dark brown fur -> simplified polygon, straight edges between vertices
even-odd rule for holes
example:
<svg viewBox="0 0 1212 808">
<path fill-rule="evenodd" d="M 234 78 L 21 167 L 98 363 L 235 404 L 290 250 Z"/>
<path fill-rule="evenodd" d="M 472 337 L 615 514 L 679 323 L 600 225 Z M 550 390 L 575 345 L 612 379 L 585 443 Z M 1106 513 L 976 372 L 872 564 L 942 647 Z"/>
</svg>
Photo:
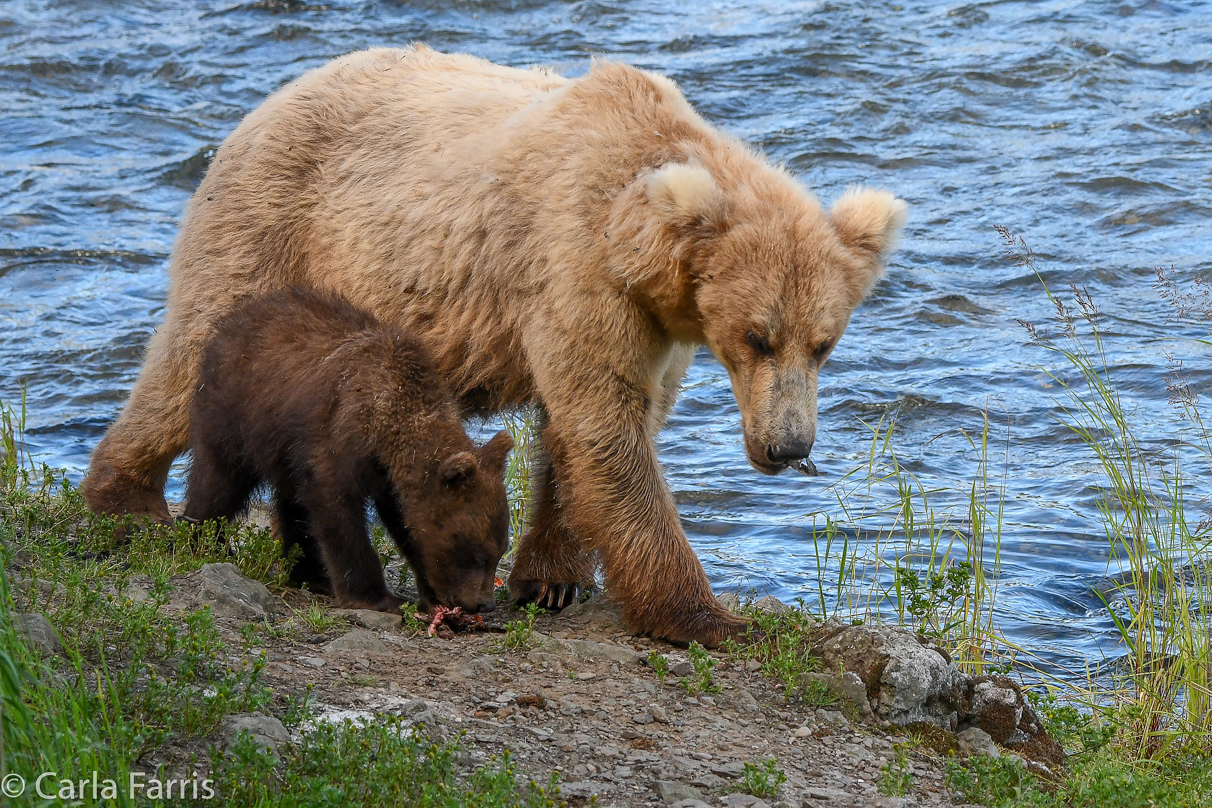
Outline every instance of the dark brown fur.
<svg viewBox="0 0 1212 808">
<path fill-rule="evenodd" d="M 344 300 L 293 287 L 252 301 L 222 320 L 205 352 L 192 408 L 190 469 L 185 517 L 198 520 L 234 517 L 246 508 L 252 492 L 266 482 L 274 491 L 274 521 L 287 549 L 298 544 L 304 557 L 295 567 L 296 578 L 332 592 L 342 606 L 396 611 L 405 602 L 387 591 L 380 561 L 366 533 L 366 502 L 372 501 L 384 525 L 416 575 L 422 611 L 438 604 L 474 611 L 492 609 L 496 567 L 508 544 L 508 511 L 502 466 L 513 441 L 505 431 L 477 450 L 462 427 L 454 400 L 423 346 L 408 334 L 383 324 Z"/>
</svg>

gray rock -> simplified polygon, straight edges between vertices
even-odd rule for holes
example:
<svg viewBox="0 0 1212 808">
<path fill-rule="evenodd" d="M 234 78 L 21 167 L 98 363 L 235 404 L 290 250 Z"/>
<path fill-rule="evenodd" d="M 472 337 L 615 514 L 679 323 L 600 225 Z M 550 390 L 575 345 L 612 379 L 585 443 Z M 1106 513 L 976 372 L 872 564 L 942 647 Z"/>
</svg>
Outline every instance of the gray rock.
<svg viewBox="0 0 1212 808">
<path fill-rule="evenodd" d="M 317 669 L 324 667 L 326 663 L 324 659 L 316 657 L 299 657 L 298 662 L 302 665 Z"/>
<path fill-rule="evenodd" d="M 753 795 L 740 793 L 734 793 L 723 796 L 720 803 L 731 808 L 749 808 L 760 800 Z"/>
<path fill-rule="evenodd" d="M 737 613 L 741 611 L 741 601 L 738 595 L 732 591 L 721 595 L 717 598 L 719 602 L 723 607 L 732 612 Z"/>
<path fill-rule="evenodd" d="M 760 670 L 762 666 L 761 662 L 755 659 L 749 659 L 745 664 L 746 671 L 751 672 L 756 672 Z"/>
<path fill-rule="evenodd" d="M 952 663 L 936 650 L 923 645 L 912 631 L 892 626 L 859 625 L 843 627 L 818 646 L 825 669 L 853 671 L 866 686 L 867 693 L 878 692 L 875 713 L 882 720 L 902 725 L 923 720 L 948 727 L 955 712 L 955 702 L 965 676 Z"/>
<path fill-rule="evenodd" d="M 759 611 L 771 614 L 779 615 L 786 614 L 792 611 L 792 608 L 775 597 L 770 595 L 767 595 L 755 602 L 754 607 Z"/>
<path fill-rule="evenodd" d="M 247 621 L 265 619 L 278 611 L 279 601 L 263 584 L 245 577 L 234 564 L 228 563 L 205 564 L 199 572 L 202 603 L 210 605 L 216 615 Z"/>
<path fill-rule="evenodd" d="M 670 670 L 673 675 L 677 677 L 689 677 L 694 675 L 694 670 L 693 665 L 688 661 L 684 660 L 675 663 L 670 666 Z"/>
<path fill-rule="evenodd" d="M 658 723 L 669 723 L 669 720 L 667 712 L 662 706 L 653 704 L 648 710 L 648 712 Z"/>
<path fill-rule="evenodd" d="M 960 754 L 971 756 L 983 755 L 993 758 L 999 758 L 1001 754 L 990 735 L 980 728 L 972 727 L 959 732 L 956 737 Z"/>
<path fill-rule="evenodd" d="M 864 721 L 873 718 L 873 713 L 865 686 L 857 674 L 849 671 L 839 675 L 817 672 L 804 673 L 800 678 L 801 686 L 807 688 L 815 684 L 823 686 L 825 690 L 839 700 L 853 705 L 859 712 Z"/>
<path fill-rule="evenodd" d="M 721 777 L 733 779 L 741 776 L 744 771 L 744 763 L 741 761 L 725 761 L 712 764 L 710 768 L 711 772 Z"/>
<path fill-rule="evenodd" d="M 673 804 L 672 808 L 712 808 L 709 804 L 700 800 L 694 799 L 686 799 Z M 563 786 L 561 786 L 561 792 L 563 792 Z"/>
<path fill-rule="evenodd" d="M 842 675 L 837 692 L 840 698 L 856 706 L 865 720 L 873 717 L 873 713 L 865 685 L 856 673 L 852 671 L 846 671 Z"/>
<path fill-rule="evenodd" d="M 996 733 L 1005 744 L 1023 740 L 1012 737 L 1022 722 L 1025 704 L 1017 691 L 1006 682 L 1002 683 L 992 680 L 978 681 L 972 692 L 972 697 L 968 720 L 988 730 L 991 737 Z"/>
<path fill-rule="evenodd" d="M 474 679 L 483 678 L 493 674 L 496 668 L 497 662 L 492 657 L 484 656 L 480 656 L 473 659 L 460 669 L 459 673 L 463 678 Z"/>
<path fill-rule="evenodd" d="M 813 644 L 826 670 L 852 671 L 865 690 L 872 713 L 867 717 L 901 726 L 924 720 L 951 732 L 959 726 L 981 728 L 999 745 L 1047 766 L 1063 766 L 1064 750 L 1049 736 L 1037 714 L 1026 701 L 1018 684 L 1004 676 L 971 676 L 960 671 L 945 650 L 929 645 L 912 631 L 901 627 L 873 625 L 851 626 L 833 618 L 816 630 Z M 858 685 L 846 675 L 842 684 L 852 702 L 858 703 Z"/>
<path fill-rule="evenodd" d="M 894 796 L 882 796 L 876 798 L 872 804 L 874 808 L 907 808 L 910 804 L 907 798 Z"/>
<path fill-rule="evenodd" d="M 836 789 L 813 787 L 807 787 L 804 792 L 807 797 L 813 800 L 828 801 L 841 801 L 847 799 L 846 792 Z"/>
<path fill-rule="evenodd" d="M 574 782 L 560 783 L 560 795 L 582 799 L 587 799 L 611 790 L 614 790 L 609 785 L 590 781 L 572 781 Z"/>
<path fill-rule="evenodd" d="M 403 617 L 402 613 L 390 613 L 367 609 L 333 610 L 350 620 L 356 625 L 366 629 L 385 630 L 398 629 L 402 624 Z"/>
<path fill-rule="evenodd" d="M 291 744 L 290 734 L 277 718 L 254 712 L 229 715 L 224 718 L 220 726 L 220 733 L 223 740 L 223 749 L 229 747 L 242 733 L 250 735 L 253 741 L 276 758 L 280 757 L 279 750 Z"/>
<path fill-rule="evenodd" d="M 61 640 L 53 626 L 45 615 L 38 613 L 13 613 L 13 625 L 21 634 L 26 642 L 45 656 L 51 656 L 65 653 Z"/>
<path fill-rule="evenodd" d="M 835 710 L 818 709 L 816 713 L 816 722 L 824 727 L 841 728 L 849 727 L 849 721 L 841 711 Z"/>
<path fill-rule="evenodd" d="M 726 780 L 716 775 L 710 773 L 702 772 L 696 775 L 690 782 L 692 786 L 698 786 L 709 791 L 715 791 L 721 788 L 727 784 Z"/>
<path fill-rule="evenodd" d="M 428 703 L 419 699 L 414 699 L 404 704 L 398 711 L 398 715 L 410 721 L 413 726 L 423 725 L 427 731 L 433 734 L 438 728 L 438 718 Z"/>
<path fill-rule="evenodd" d="M 601 593 L 597 593 L 589 598 L 566 608 L 561 613 L 561 619 L 573 620 L 579 623 L 587 623 L 591 629 L 604 633 L 609 633 L 625 630 L 619 606 L 608 597 Z"/>
<path fill-rule="evenodd" d="M 652 784 L 652 788 L 666 805 L 672 805 L 687 800 L 703 801 L 703 795 L 698 790 L 680 782 L 663 780 L 657 780 Z"/>
<path fill-rule="evenodd" d="M 760 708 L 758 702 L 751 692 L 746 688 L 738 686 L 731 690 L 723 692 L 720 697 L 723 704 L 728 707 L 743 712 L 757 712 Z"/>
<path fill-rule="evenodd" d="M 358 652 L 362 654 L 377 656 L 385 656 L 393 654 L 393 649 L 370 631 L 356 628 L 325 644 L 324 649 L 330 652 Z"/>
<path fill-rule="evenodd" d="M 649 713 L 645 712 L 643 713 L 639 713 L 632 716 L 632 721 L 638 724 L 645 725 L 653 723 L 655 717 Z"/>
<path fill-rule="evenodd" d="M 578 639 L 570 640 L 562 640 L 548 637 L 541 645 L 542 651 L 557 654 L 578 661 L 603 659 L 629 665 L 640 663 L 644 658 L 633 650 L 610 644 Z"/>
</svg>

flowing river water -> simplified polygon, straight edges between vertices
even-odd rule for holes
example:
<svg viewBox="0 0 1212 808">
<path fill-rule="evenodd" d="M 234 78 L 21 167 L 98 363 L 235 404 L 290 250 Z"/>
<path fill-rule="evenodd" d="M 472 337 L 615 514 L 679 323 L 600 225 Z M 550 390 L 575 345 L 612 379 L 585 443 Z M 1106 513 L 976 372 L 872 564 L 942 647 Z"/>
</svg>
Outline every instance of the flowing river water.
<svg viewBox="0 0 1212 808">
<path fill-rule="evenodd" d="M 889 188 L 911 203 L 912 217 L 882 287 L 861 307 L 822 375 L 816 461 L 825 477 L 760 476 L 743 459 L 738 412 L 722 367 L 702 351 L 659 445 L 689 535 L 718 591 L 741 588 L 814 601 L 837 574 L 812 530 L 831 516 L 864 553 L 893 521 L 891 491 L 838 496 L 843 475 L 866 464 L 875 425 L 896 418 L 892 445 L 904 467 L 933 489 L 937 511 L 964 532 L 966 490 L 981 473 L 977 440 L 987 412 L 990 424 L 989 471 L 994 496 L 1005 488 L 997 619 L 1009 639 L 1069 668 L 1118 655 L 1113 626 L 1095 591 L 1107 581 L 1109 549 L 1097 510 L 1098 468 L 1090 452 L 1058 420 L 1060 391 L 1045 371 L 1069 372 L 1029 340 L 1018 319 L 1047 323 L 1054 312 L 1033 272 L 1006 259 L 994 224 L 1009 227 L 1029 241 L 1048 284 L 1063 292 L 1071 281 L 1087 288 L 1103 312 L 1108 358 L 1147 447 L 1163 451 L 1190 431 L 1167 400 L 1167 351 L 1186 358 L 1192 386 L 1212 391 L 1209 351 L 1182 340 L 1200 329 L 1171 321 L 1172 310 L 1154 287 L 1156 265 L 1185 282 L 1212 271 L 1212 8 L 1201 2 L 843 2 L 624 0 L 566 3 L 520 0 L 386 2 L 6 0 L 0 7 L 0 399 L 12 404 L 28 388 L 30 449 L 79 480 L 90 452 L 129 394 L 147 338 L 164 315 L 168 257 L 182 209 L 218 144 L 268 93 L 304 71 L 349 50 L 414 41 L 514 65 L 547 64 L 569 75 L 582 74 L 597 55 L 669 74 L 708 120 L 781 160 L 828 204 L 853 182 Z M 1191 477 L 1193 503 L 1209 491 L 1207 467 Z M 170 482 L 170 497 L 182 493 L 182 463 Z"/>
</svg>

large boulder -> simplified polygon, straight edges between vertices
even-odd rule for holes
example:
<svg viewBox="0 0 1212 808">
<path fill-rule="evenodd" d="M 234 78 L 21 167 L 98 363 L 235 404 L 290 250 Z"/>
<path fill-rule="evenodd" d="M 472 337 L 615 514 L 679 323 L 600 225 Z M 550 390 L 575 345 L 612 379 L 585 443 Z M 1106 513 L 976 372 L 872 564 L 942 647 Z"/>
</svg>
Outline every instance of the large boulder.
<svg viewBox="0 0 1212 808">
<path fill-rule="evenodd" d="M 1063 767 L 1064 751 L 1049 735 L 1017 683 L 1004 676 L 972 676 L 960 670 L 945 651 L 911 630 L 900 626 L 850 625 L 834 618 L 819 627 L 814 636 L 814 651 L 821 659 L 826 671 L 837 671 L 843 679 L 852 672 L 862 683 L 873 720 L 901 726 L 925 722 L 954 733 L 974 727 L 983 731 L 999 746 L 1055 770 Z M 861 699 L 862 691 L 846 696 Z"/>
</svg>

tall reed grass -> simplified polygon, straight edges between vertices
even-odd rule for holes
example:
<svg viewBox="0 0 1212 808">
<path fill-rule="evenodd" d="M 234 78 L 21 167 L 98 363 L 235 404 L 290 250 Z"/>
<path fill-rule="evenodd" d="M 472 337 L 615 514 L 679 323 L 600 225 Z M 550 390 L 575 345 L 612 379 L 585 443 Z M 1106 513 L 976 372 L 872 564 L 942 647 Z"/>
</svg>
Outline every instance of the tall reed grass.
<svg viewBox="0 0 1212 808">
<path fill-rule="evenodd" d="M 1062 368 L 1047 373 L 1060 391 L 1061 420 L 1097 458 L 1100 475 L 1098 510 L 1111 549 L 1109 578 L 1121 581 L 1110 595 L 1099 595 L 1125 649 L 1125 658 L 1115 671 L 1110 691 L 1090 686 L 1090 707 L 1115 717 L 1119 732 L 1115 740 L 1140 759 L 1165 759 L 1176 753 L 1212 754 L 1212 521 L 1192 514 L 1194 493 L 1186 476 L 1193 463 L 1200 475 L 1212 472 L 1212 443 L 1199 408 L 1199 400 L 1171 352 L 1166 393 L 1186 426 L 1173 429 L 1169 448 L 1151 450 L 1141 437 L 1146 431 L 1124 404 L 1120 384 L 1108 359 L 1107 335 L 1098 306 L 1087 290 L 1071 285 L 1068 301 L 1051 291 L 1036 267 L 1035 257 L 1023 239 L 1004 229 L 1000 231 L 1011 259 L 1035 272 L 1055 310 L 1056 331 L 1047 332 L 1028 322 L 1022 322 L 1033 343 L 1061 361 Z M 1212 316 L 1205 284 L 1196 285 L 1202 295 L 1184 295 L 1171 275 L 1158 270 L 1161 293 L 1174 307 L 1173 318 L 1208 331 Z M 1192 342 L 1206 348 L 1212 341 L 1196 337 Z"/>
<path fill-rule="evenodd" d="M 960 430 L 961 437 L 978 453 L 977 477 L 959 489 L 928 482 L 905 467 L 894 448 L 896 416 L 888 416 L 868 426 L 872 433 L 866 463 L 845 475 L 832 486 L 837 506 L 834 514 L 819 514 L 813 533 L 816 552 L 816 598 L 805 605 L 820 617 L 838 616 L 869 621 L 895 620 L 947 645 L 960 666 L 978 674 L 991 665 L 1003 665 L 1010 648 L 995 626 L 993 614 L 1000 576 L 1000 551 L 1004 518 L 1005 476 L 990 477 L 990 423 L 986 416 L 975 433 Z"/>
</svg>

